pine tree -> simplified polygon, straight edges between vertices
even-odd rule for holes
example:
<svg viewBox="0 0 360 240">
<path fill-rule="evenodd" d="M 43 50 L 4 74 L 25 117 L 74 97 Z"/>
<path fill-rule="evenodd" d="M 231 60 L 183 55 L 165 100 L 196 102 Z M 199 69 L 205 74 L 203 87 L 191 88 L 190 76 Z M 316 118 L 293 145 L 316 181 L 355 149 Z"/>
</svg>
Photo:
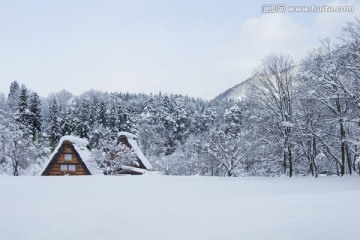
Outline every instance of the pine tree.
<svg viewBox="0 0 360 240">
<path fill-rule="evenodd" d="M 21 85 L 19 98 L 18 105 L 18 111 L 21 113 L 25 112 L 28 106 L 28 91 L 24 84 L 22 85 Z"/>
<path fill-rule="evenodd" d="M 58 142 L 61 136 L 60 132 L 59 117 L 59 109 L 56 98 L 52 98 L 50 101 L 49 108 L 49 113 L 50 117 L 49 122 L 49 134 L 50 146 L 54 148 Z"/>
<path fill-rule="evenodd" d="M 31 117 L 32 115 L 29 109 L 29 94 L 27 88 L 26 89 L 25 85 L 22 85 L 20 89 L 20 92 L 18 100 L 18 106 L 16 111 L 14 115 L 14 119 L 24 127 L 30 128 L 31 122 Z"/>
<path fill-rule="evenodd" d="M 230 108 L 226 109 L 224 115 L 225 125 L 226 123 L 225 133 L 228 134 L 235 136 L 240 134 L 242 126 L 241 127 L 242 121 L 242 111 L 239 105 L 240 104 L 235 104 Z"/>
<path fill-rule="evenodd" d="M 99 100 L 96 96 L 92 98 L 91 105 L 89 109 L 90 110 L 88 120 L 90 129 L 92 129 L 94 125 L 97 121 L 98 117 L 98 113 L 100 106 L 100 102 Z"/>
<path fill-rule="evenodd" d="M 37 93 L 36 94 L 35 92 L 30 95 L 29 106 L 30 116 L 29 123 L 30 123 L 29 127 L 31 131 L 33 136 L 33 140 L 35 140 L 36 136 L 42 129 L 42 119 L 41 106 L 41 102 L 39 97 Z"/>
<path fill-rule="evenodd" d="M 61 136 L 70 135 L 74 132 L 74 122 L 73 120 L 75 117 L 71 109 L 72 108 L 71 105 L 67 105 L 69 106 L 66 106 L 64 111 L 61 112 L 61 118 L 60 122 Z"/>
<path fill-rule="evenodd" d="M 85 97 L 82 102 L 81 105 L 81 107 L 79 115 L 79 123 L 77 129 L 77 130 L 79 137 L 84 138 L 88 138 L 88 134 L 91 128 L 91 118 L 93 114 L 91 114 L 91 108 L 90 99 L 87 97 Z"/>
<path fill-rule="evenodd" d="M 117 128 L 117 116 L 116 109 L 114 104 L 111 105 L 113 106 L 111 106 L 107 122 L 108 122 L 108 126 L 110 130 L 110 131 L 113 135 L 113 136 L 115 140 L 118 131 Z"/>
<path fill-rule="evenodd" d="M 133 111 L 129 110 L 126 110 L 122 115 L 122 122 L 120 131 L 123 131 L 135 134 L 137 133 L 136 115 Z"/>
<path fill-rule="evenodd" d="M 8 105 L 11 113 L 15 113 L 16 110 L 18 105 L 18 100 L 20 91 L 20 87 L 17 81 L 13 81 L 10 85 L 10 89 L 7 100 Z"/>
<path fill-rule="evenodd" d="M 97 115 L 97 119 L 98 123 L 105 127 L 107 126 L 107 110 L 106 103 L 103 101 L 101 101 L 99 107 L 98 113 Z"/>
</svg>

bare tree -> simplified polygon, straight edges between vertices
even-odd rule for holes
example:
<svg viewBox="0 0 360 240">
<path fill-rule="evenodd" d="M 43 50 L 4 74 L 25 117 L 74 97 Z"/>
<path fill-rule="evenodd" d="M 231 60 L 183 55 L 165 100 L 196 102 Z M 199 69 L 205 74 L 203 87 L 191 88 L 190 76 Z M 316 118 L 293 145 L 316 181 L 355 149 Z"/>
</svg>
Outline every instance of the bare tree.
<svg viewBox="0 0 360 240">
<path fill-rule="evenodd" d="M 249 155 L 253 149 L 254 143 L 245 138 L 239 134 L 236 135 L 232 134 L 227 134 L 220 130 L 218 131 L 214 131 L 210 137 L 208 143 L 205 145 L 204 152 L 208 154 L 210 161 L 214 161 L 219 167 L 225 169 L 225 175 L 229 177 L 233 176 L 239 165 L 243 163 Z"/>
<path fill-rule="evenodd" d="M 324 147 L 327 153 L 340 167 L 340 176 L 344 175 L 346 171 L 346 165 L 350 166 L 349 170 L 351 175 L 351 160 L 349 157 L 349 138 L 347 129 L 351 122 L 352 102 L 352 95 L 349 90 L 353 85 L 349 78 L 344 74 L 344 70 L 341 66 L 342 62 L 341 57 L 341 49 L 337 48 L 333 49 L 329 42 L 324 42 L 322 47 L 310 53 L 307 58 L 303 61 L 302 68 L 304 82 L 309 90 L 307 96 L 308 99 L 313 99 L 320 103 L 324 110 L 322 114 L 324 118 L 324 125 L 322 131 L 318 132 L 313 132 L 317 137 Z M 325 122 L 328 126 L 326 127 Z"/>
<path fill-rule="evenodd" d="M 293 103 L 294 77 L 295 65 L 292 59 L 286 55 L 271 55 L 264 59 L 261 67 L 255 71 L 255 75 L 258 80 L 258 83 L 256 87 L 257 94 L 255 96 L 260 109 L 259 116 L 267 120 L 263 129 L 267 132 L 267 137 L 264 133 L 265 138 L 268 137 L 272 138 L 275 142 L 279 141 L 276 146 L 282 148 L 283 168 L 284 173 L 288 172 L 290 178 L 293 174 L 293 147 L 292 140 L 293 118 Z"/>
</svg>

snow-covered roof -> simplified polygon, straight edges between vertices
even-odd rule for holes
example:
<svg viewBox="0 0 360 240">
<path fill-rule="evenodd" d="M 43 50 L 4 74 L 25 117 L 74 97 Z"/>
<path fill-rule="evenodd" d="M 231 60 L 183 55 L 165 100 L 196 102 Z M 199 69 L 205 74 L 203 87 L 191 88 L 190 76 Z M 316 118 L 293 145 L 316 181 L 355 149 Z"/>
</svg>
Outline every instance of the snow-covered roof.
<svg viewBox="0 0 360 240">
<path fill-rule="evenodd" d="M 89 144 L 88 140 L 81 138 L 73 136 L 67 135 L 69 136 L 64 136 L 60 139 L 59 143 L 47 160 L 45 162 L 42 171 L 39 173 L 41 174 L 43 173 L 50 162 L 53 158 L 58 152 L 60 148 L 64 141 L 68 141 L 71 142 L 74 148 L 79 155 L 81 159 L 84 163 L 92 175 L 103 175 L 103 173 L 99 168 L 96 162 L 93 161 L 91 157 L 91 153 L 87 146 Z"/>
<path fill-rule="evenodd" d="M 118 137 L 123 136 L 125 136 L 129 139 L 136 139 L 137 137 L 135 135 L 128 132 L 119 132 L 118 135 Z"/>
<path fill-rule="evenodd" d="M 150 171 L 148 171 L 148 170 L 140 168 L 128 166 L 123 165 L 125 166 L 120 167 L 124 170 L 128 170 L 133 172 L 142 173 L 140 174 L 145 174 Z"/>
<path fill-rule="evenodd" d="M 119 138 L 120 136 L 124 136 L 127 138 L 128 142 L 131 146 L 131 147 L 137 156 L 144 165 L 145 166 L 147 170 L 153 170 L 153 168 L 149 161 L 148 160 L 144 155 L 140 149 L 138 145 L 136 140 L 136 136 L 133 134 L 126 132 L 119 132 L 118 134 Z"/>
<path fill-rule="evenodd" d="M 140 173 L 144 175 L 158 175 L 160 174 L 156 171 L 149 171 L 145 169 L 138 168 L 129 166 L 122 166 L 123 171 L 124 170 L 128 170 L 134 172 Z"/>
</svg>

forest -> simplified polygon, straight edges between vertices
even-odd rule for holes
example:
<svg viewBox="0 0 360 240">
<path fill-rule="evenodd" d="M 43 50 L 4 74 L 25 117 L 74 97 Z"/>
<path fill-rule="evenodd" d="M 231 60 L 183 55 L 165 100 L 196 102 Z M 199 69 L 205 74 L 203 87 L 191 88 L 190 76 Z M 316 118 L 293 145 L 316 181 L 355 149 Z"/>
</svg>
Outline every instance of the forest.
<svg viewBox="0 0 360 240">
<path fill-rule="evenodd" d="M 115 149 L 118 132 L 125 131 L 135 134 L 138 138 L 140 148 L 156 170 L 165 175 L 236 176 L 305 176 L 336 175 L 340 176 L 360 174 L 360 21 L 356 19 L 347 24 L 335 39 L 322 40 L 319 47 L 308 51 L 298 63 L 293 58 L 285 53 L 275 53 L 264 58 L 261 65 L 255 69 L 251 88 L 245 97 L 239 100 L 221 99 L 206 100 L 187 96 L 163 93 L 151 94 L 137 94 L 117 92 L 105 92 L 90 90 L 77 97 L 66 89 L 43 98 L 17 81 L 13 81 L 7 91 L 0 92 L 0 174 L 15 175 L 36 175 L 44 161 L 58 143 L 61 136 L 72 135 L 88 139 L 94 156 L 107 156 Z"/>
</svg>

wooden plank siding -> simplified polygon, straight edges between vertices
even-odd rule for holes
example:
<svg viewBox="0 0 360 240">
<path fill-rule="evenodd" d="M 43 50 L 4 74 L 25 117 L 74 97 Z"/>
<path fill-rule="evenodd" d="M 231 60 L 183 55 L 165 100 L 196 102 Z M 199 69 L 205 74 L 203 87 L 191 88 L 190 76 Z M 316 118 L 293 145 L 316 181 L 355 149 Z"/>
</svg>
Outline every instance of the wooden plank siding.
<svg viewBox="0 0 360 240">
<path fill-rule="evenodd" d="M 68 141 L 64 141 L 58 151 L 54 156 L 45 170 L 42 175 L 45 176 L 53 176 L 74 175 L 91 175 L 90 172 L 82 160 L 80 156 L 76 151 L 71 142 Z M 60 169 L 62 164 L 71 165 L 75 165 L 75 171 L 67 170 L 65 171 Z M 65 154 L 71 154 L 72 157 L 71 160 L 65 160 Z"/>
</svg>

